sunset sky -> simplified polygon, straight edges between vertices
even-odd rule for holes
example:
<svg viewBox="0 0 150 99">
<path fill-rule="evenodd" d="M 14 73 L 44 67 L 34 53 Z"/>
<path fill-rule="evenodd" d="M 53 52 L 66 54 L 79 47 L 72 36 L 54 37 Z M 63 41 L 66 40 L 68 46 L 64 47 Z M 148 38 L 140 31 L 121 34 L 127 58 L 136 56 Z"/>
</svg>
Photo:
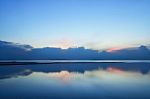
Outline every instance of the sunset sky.
<svg viewBox="0 0 150 99">
<path fill-rule="evenodd" d="M 116 49 L 135 46 L 144 45 L 150 45 L 150 0 L 0 0 L 0 40 L 8 41 L 25 44 L 29 44 L 35 47 L 59 47 L 63 48 L 85 46 L 83 47 L 94 49 L 99 49 L 116 48 Z"/>
</svg>

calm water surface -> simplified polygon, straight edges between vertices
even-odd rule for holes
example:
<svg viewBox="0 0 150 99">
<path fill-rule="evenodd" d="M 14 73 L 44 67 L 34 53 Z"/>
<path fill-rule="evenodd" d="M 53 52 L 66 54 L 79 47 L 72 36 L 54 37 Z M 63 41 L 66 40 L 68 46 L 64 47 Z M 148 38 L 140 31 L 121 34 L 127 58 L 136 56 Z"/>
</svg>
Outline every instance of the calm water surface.
<svg viewBox="0 0 150 99">
<path fill-rule="evenodd" d="M 150 99 L 150 63 L 141 63 L 134 62 L 132 63 L 68 63 L 52 64 L 26 65 L 22 65 L 0 66 L 0 99 L 85 99 L 140 99 Z"/>
</svg>

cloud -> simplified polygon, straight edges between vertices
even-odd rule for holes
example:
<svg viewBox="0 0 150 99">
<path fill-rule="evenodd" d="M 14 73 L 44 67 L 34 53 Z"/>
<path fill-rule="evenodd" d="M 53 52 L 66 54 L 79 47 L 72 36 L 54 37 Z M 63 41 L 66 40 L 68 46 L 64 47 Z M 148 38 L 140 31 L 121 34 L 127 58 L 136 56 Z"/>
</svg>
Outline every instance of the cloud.
<svg viewBox="0 0 150 99">
<path fill-rule="evenodd" d="M 3 41 L 0 41 L 0 46 L 3 47 L 14 47 L 26 50 L 32 49 L 33 47 L 29 45 L 16 43 Z"/>
<path fill-rule="evenodd" d="M 104 51 L 100 52 L 96 51 L 98 50 L 86 49 L 83 47 L 69 48 L 74 45 L 71 40 L 65 39 L 61 41 L 59 41 L 57 45 L 57 47 L 61 47 L 66 49 L 64 49 L 51 47 L 39 48 L 33 48 L 32 46 L 28 45 L 23 45 L 15 43 L 10 42 L 0 41 L 0 59 L 10 59 L 14 60 L 19 59 L 107 59 L 105 60 L 112 59 L 119 59 L 117 60 L 126 59 L 134 59 L 141 60 L 150 59 L 150 50 L 145 46 L 141 45 L 140 47 L 128 48 L 114 48 Z"/>
</svg>

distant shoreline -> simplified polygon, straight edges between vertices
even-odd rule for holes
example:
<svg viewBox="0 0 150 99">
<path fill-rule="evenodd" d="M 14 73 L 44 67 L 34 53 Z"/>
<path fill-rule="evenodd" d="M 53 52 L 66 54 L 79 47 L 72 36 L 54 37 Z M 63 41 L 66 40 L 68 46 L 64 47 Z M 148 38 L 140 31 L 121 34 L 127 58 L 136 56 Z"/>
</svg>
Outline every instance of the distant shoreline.
<svg viewBox="0 0 150 99">
<path fill-rule="evenodd" d="M 62 64 L 73 63 L 126 63 L 124 62 L 0 62 L 0 66 L 3 65 L 29 65 L 42 64 L 60 64 L 58 63 Z"/>
<path fill-rule="evenodd" d="M 40 60 L 6 60 L 8 61 L 4 60 L 6 61 L 0 60 L 0 66 L 5 65 L 29 65 L 44 64 L 61 64 L 76 63 L 150 63 L 150 60 L 46 60 L 48 61 L 44 60 L 46 61 L 42 60 L 44 61 Z"/>
</svg>

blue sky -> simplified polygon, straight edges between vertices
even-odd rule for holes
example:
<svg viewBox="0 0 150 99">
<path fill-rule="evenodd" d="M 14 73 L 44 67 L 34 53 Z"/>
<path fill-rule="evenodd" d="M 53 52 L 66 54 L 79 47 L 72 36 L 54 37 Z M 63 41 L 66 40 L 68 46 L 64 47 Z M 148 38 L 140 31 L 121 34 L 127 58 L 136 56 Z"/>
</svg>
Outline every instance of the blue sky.
<svg viewBox="0 0 150 99">
<path fill-rule="evenodd" d="M 35 47 L 43 47 L 47 46 L 52 47 L 59 47 L 63 48 L 83 46 L 87 48 L 97 49 L 118 48 L 135 46 L 144 45 L 149 45 L 150 39 L 150 0 L 0 0 L 0 40 L 10 41 L 25 44 L 29 44 Z"/>
</svg>

